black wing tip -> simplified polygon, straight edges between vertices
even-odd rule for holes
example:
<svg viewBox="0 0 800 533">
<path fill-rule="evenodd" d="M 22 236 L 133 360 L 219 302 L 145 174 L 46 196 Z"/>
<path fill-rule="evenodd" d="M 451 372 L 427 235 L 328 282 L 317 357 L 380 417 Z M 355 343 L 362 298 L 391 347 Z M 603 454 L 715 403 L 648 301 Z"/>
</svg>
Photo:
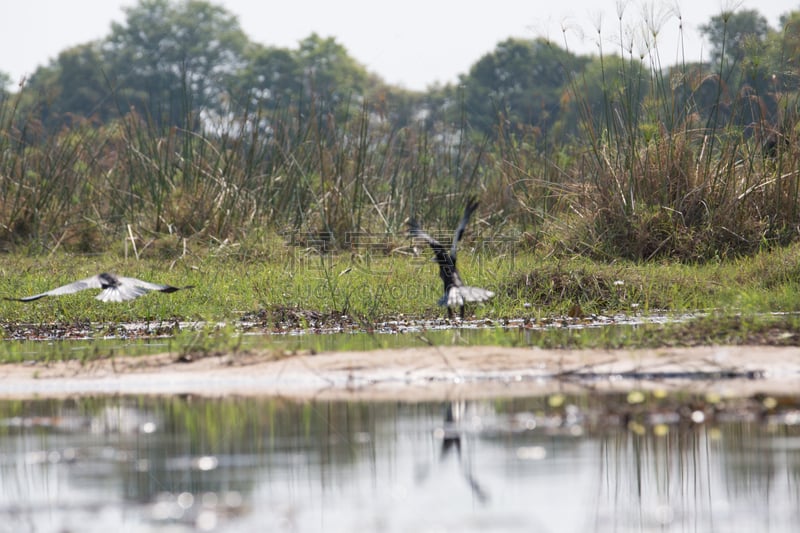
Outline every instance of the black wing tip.
<svg viewBox="0 0 800 533">
<path fill-rule="evenodd" d="M 160 289 L 160 292 L 167 293 L 172 293 L 181 290 L 188 289 L 192 289 L 196 286 L 192 285 L 188 285 L 186 286 L 178 287 L 172 286 L 168 286 L 162 289 Z"/>
<path fill-rule="evenodd" d="M 41 296 L 27 297 L 19 298 L 7 297 L 3 297 L 3 299 L 7 301 L 26 302 L 37 300 L 45 296 L 46 295 L 39 295 Z"/>
</svg>

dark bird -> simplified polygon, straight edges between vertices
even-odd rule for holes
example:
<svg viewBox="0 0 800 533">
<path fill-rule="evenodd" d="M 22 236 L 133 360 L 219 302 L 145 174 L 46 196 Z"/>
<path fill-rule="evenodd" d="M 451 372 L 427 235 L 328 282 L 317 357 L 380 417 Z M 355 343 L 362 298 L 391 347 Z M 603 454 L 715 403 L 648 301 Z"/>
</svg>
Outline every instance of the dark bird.
<svg viewBox="0 0 800 533">
<path fill-rule="evenodd" d="M 103 289 L 95 298 L 104 302 L 120 302 L 134 299 L 151 291 L 158 291 L 166 293 L 171 293 L 183 289 L 193 288 L 192 285 L 181 287 L 151 283 L 134 278 L 118 276 L 114 274 L 103 273 L 65 285 L 40 294 L 21 298 L 4 298 L 8 300 L 27 302 L 47 296 L 56 296 L 70 294 L 88 289 Z"/>
<path fill-rule="evenodd" d="M 444 246 L 421 229 L 417 222 L 413 219 L 408 222 L 410 236 L 425 240 L 434 251 L 436 261 L 439 267 L 439 273 L 444 285 L 444 293 L 437 303 L 441 306 L 447 306 L 449 318 L 453 316 L 452 307 L 460 307 L 460 318 L 464 320 L 465 302 L 483 302 L 494 296 L 493 292 L 482 288 L 466 286 L 463 282 L 456 267 L 456 257 L 457 245 L 463 234 L 470 217 L 478 206 L 478 202 L 474 197 L 470 197 L 461 219 L 455 231 L 451 248 L 449 252 Z"/>
</svg>

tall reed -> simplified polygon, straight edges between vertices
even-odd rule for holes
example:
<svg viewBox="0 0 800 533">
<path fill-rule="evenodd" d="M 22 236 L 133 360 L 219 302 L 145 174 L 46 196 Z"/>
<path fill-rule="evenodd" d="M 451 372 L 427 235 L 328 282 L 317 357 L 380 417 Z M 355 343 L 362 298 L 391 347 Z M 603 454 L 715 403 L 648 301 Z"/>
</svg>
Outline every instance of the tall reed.
<svg viewBox="0 0 800 533">
<path fill-rule="evenodd" d="M 300 104 L 272 109 L 257 108 L 227 117 L 206 117 L 196 110 L 190 111 L 184 125 L 165 127 L 160 121 L 131 109 L 116 121 L 98 126 L 85 122 L 57 132 L 46 131 L 33 115 L 22 116 L 12 100 L 1 102 L 0 121 L 4 156 L 0 186 L 5 198 L 1 213 L 6 241 L 40 241 L 47 247 L 77 244 L 56 230 L 84 222 L 90 225 L 95 236 L 91 248 L 100 249 L 132 231 L 139 237 L 151 239 L 170 234 L 184 237 L 218 241 L 243 239 L 252 233 L 271 231 L 301 241 L 323 236 L 337 246 L 346 248 L 353 234 L 399 232 L 413 210 L 430 219 L 449 219 L 462 208 L 462 196 L 477 188 L 482 154 L 462 138 L 453 143 L 449 136 L 433 134 L 421 124 L 398 129 L 373 112 L 365 100 L 334 113 L 311 98 Z"/>
<path fill-rule="evenodd" d="M 583 227 L 575 230 L 573 239 L 592 244 L 582 250 L 602 256 L 621 256 L 638 259 L 674 257 L 686 260 L 700 260 L 752 252 L 771 242 L 786 242 L 789 233 L 800 226 L 797 214 L 799 157 L 794 143 L 782 143 L 780 154 L 766 149 L 768 135 L 792 136 L 795 126 L 797 95 L 782 94 L 778 88 L 760 94 L 746 83 L 737 89 L 727 85 L 721 63 L 713 73 L 681 61 L 665 75 L 656 50 L 650 50 L 648 71 L 644 54 L 635 55 L 631 46 L 620 56 L 601 55 L 597 63 L 602 84 L 602 98 L 593 98 L 591 85 L 583 77 L 571 80 L 572 97 L 579 102 L 585 142 L 591 156 L 578 171 L 591 179 L 591 185 L 576 207 L 584 217 Z"/>
<path fill-rule="evenodd" d="M 312 91 L 296 95 L 294 100 L 232 109 L 224 116 L 193 108 L 187 97 L 179 110 L 165 110 L 167 117 L 183 116 L 182 123 L 166 127 L 164 120 L 121 108 L 118 120 L 100 124 L 74 118 L 71 127 L 52 132 L 44 128 L 36 107 L 19 105 L 25 90 L 0 100 L 0 237 L 8 247 L 21 244 L 51 250 L 61 247 L 82 251 L 101 251 L 132 237 L 150 242 L 167 237 L 210 243 L 241 242 L 267 234 L 282 235 L 288 243 L 308 248 L 394 250 L 410 215 L 425 221 L 426 227 L 451 229 L 468 194 L 481 195 L 482 207 L 471 228 L 496 246 L 546 246 L 603 257 L 707 259 L 752 252 L 763 246 L 795 240 L 800 226 L 797 129 L 798 94 L 784 92 L 779 84 L 745 85 L 730 84 L 721 63 L 710 74 L 705 66 L 685 63 L 665 69 L 654 43 L 634 54 L 634 44 L 621 45 L 618 56 L 603 52 L 582 73 L 572 73 L 562 99 L 562 121 L 580 120 L 581 136 L 558 135 L 558 120 L 552 131 L 508 125 L 500 108 L 494 136 L 479 136 L 470 129 L 467 110 L 457 89 L 447 105 L 457 111 L 396 125 L 367 99 L 356 95 L 334 102 Z M 749 79 L 764 73 L 754 67 Z"/>
</svg>

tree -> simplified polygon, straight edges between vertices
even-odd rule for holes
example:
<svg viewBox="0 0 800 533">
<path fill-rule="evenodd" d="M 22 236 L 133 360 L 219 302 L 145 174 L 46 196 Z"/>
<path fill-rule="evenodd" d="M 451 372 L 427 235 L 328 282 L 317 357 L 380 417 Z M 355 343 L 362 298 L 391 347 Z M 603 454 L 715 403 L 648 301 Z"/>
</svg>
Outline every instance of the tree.
<svg viewBox="0 0 800 533">
<path fill-rule="evenodd" d="M 736 13 L 728 11 L 711 18 L 709 24 L 700 27 L 701 32 L 709 38 L 712 46 L 712 57 L 719 76 L 718 81 L 721 87 L 727 87 L 731 98 L 729 111 L 731 123 L 743 126 L 746 133 L 752 129 L 754 125 L 773 123 L 776 119 L 777 108 L 775 97 L 777 73 L 784 69 L 776 54 L 775 33 L 769 26 L 767 20 L 755 10 L 745 10 Z M 725 102 L 721 100 L 719 109 L 724 110 Z M 726 119 L 723 114 L 719 118 Z"/>
<path fill-rule="evenodd" d="M 333 37 L 322 38 L 315 33 L 300 41 L 297 53 L 297 61 L 304 84 L 305 91 L 310 94 L 324 96 L 334 105 L 347 101 L 354 95 L 363 96 L 368 86 L 369 75 L 365 68 L 349 55 L 344 47 L 338 43 Z"/>
<path fill-rule="evenodd" d="M 113 23 L 112 31 L 103 48 L 106 59 L 111 66 L 113 84 L 134 106 L 143 108 L 155 120 L 171 124 L 184 123 L 190 110 L 217 110 L 223 106 L 228 90 L 244 63 L 244 51 L 248 41 L 240 27 L 237 18 L 224 9 L 201 0 L 183 0 L 175 3 L 168 0 L 142 0 L 137 6 L 125 9 L 126 19 L 123 24 Z"/>
<path fill-rule="evenodd" d="M 782 31 L 773 33 L 772 43 L 773 55 L 777 62 L 782 68 L 775 70 L 775 75 L 782 88 L 789 90 L 797 90 L 800 80 L 800 11 L 794 11 L 781 16 L 780 21 Z"/>
<path fill-rule="evenodd" d="M 260 106 L 265 105 L 271 107 L 286 106 L 294 99 L 299 97 L 302 93 L 303 87 L 301 75 L 301 68 L 295 54 L 287 49 L 275 48 L 254 44 L 245 52 L 246 64 L 237 77 L 235 83 L 235 94 L 241 105 L 246 106 Z"/>
<path fill-rule="evenodd" d="M 108 69 L 103 60 L 99 42 L 91 42 L 64 50 L 46 66 L 40 67 L 32 74 L 23 93 L 23 101 L 26 108 L 35 108 L 38 117 L 47 128 L 56 129 L 65 124 L 73 124 L 84 119 L 91 119 L 102 123 L 117 115 L 117 109 L 111 87 L 106 77 Z"/>
<path fill-rule="evenodd" d="M 748 47 L 765 41 L 770 29 L 767 19 L 755 10 L 745 10 L 737 12 L 724 11 L 720 14 L 712 17 L 708 24 L 700 26 L 701 33 L 709 39 L 711 46 L 711 58 L 713 63 L 721 65 L 727 71 L 743 60 L 747 52 Z"/>
<path fill-rule="evenodd" d="M 7 73 L 3 71 L 0 71 L 0 95 L 6 95 L 8 91 L 8 87 L 12 84 L 11 76 Z"/>
<path fill-rule="evenodd" d="M 543 39 L 525 40 L 512 38 L 498 44 L 493 52 L 482 57 L 459 82 L 465 89 L 464 102 L 470 125 L 487 134 L 493 134 L 500 120 L 519 126 L 531 126 L 541 131 L 548 129 L 556 119 L 561 95 L 567 82 L 583 66 L 583 60 Z"/>
<path fill-rule="evenodd" d="M 562 111 L 562 119 L 569 124 L 581 125 L 583 129 L 591 132 L 590 137 L 594 139 L 602 135 L 633 142 L 638 138 L 638 129 L 646 118 L 643 114 L 642 104 L 650 92 L 650 74 L 641 61 L 610 55 L 593 59 L 586 66 L 579 79 L 569 89 L 569 96 L 564 99 L 567 104 Z"/>
<path fill-rule="evenodd" d="M 236 77 L 234 95 L 240 106 L 262 106 L 277 110 L 293 107 L 304 111 L 312 104 L 322 113 L 346 111 L 347 107 L 355 103 L 357 109 L 360 103 L 380 86 L 380 82 L 368 73 L 366 69 L 351 57 L 343 46 L 337 43 L 333 37 L 323 38 L 314 33 L 300 41 L 297 50 L 268 47 L 256 44 L 249 46 L 244 55 L 246 62 Z"/>
</svg>

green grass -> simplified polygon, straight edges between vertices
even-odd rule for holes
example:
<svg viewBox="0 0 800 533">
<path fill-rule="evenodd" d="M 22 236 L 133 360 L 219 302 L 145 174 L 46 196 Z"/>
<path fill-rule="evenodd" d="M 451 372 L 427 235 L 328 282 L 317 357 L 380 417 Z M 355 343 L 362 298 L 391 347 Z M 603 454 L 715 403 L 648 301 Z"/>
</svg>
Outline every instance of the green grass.
<svg viewBox="0 0 800 533">
<path fill-rule="evenodd" d="M 0 281 L 0 296 L 20 296 L 45 291 L 57 285 L 106 270 L 173 285 L 195 284 L 195 289 L 169 294 L 150 294 L 130 302 L 105 304 L 95 300 L 93 291 L 25 303 L 0 300 L 4 336 L 8 338 L 24 324 L 52 330 L 54 326 L 85 327 L 97 337 L 111 333 L 118 322 L 145 322 L 169 325 L 176 320 L 206 324 L 194 330 L 181 332 L 169 342 L 169 352 L 199 356 L 240 351 L 242 318 L 257 322 L 258 331 L 279 331 L 285 327 L 309 329 L 346 324 L 348 331 L 370 331 L 386 321 L 410 322 L 447 316 L 435 303 L 442 289 L 435 264 L 427 253 L 418 257 L 408 254 L 410 247 L 400 247 L 393 253 L 320 254 L 274 242 L 259 250 L 207 250 L 204 254 L 192 253 L 177 260 L 125 259 L 114 254 L 89 257 L 56 254 L 48 257 L 5 256 Z M 483 305 L 469 307 L 472 314 L 495 328 L 471 337 L 437 337 L 433 343 L 475 343 L 553 347 L 626 347 L 728 343 L 800 344 L 798 319 L 793 313 L 800 311 L 797 255 L 800 247 L 792 246 L 741 259 L 696 265 L 666 262 L 640 263 L 622 260 L 604 263 L 580 257 L 556 259 L 533 253 L 509 255 L 470 251 L 468 240 L 458 260 L 466 283 L 493 289 L 497 296 Z M 559 327 L 591 322 L 592 315 L 680 315 L 699 312 L 703 318 L 663 325 L 652 324 L 630 328 L 610 327 L 575 329 Z M 66 347 L 49 350 L 45 359 L 104 357 L 109 353 L 82 351 L 74 354 Z M 349 349 L 353 344 L 317 339 L 287 349 Z M 525 334 L 509 334 L 506 325 L 514 319 L 523 319 L 534 328 Z M 388 347 L 375 334 L 371 340 L 353 340 L 357 348 Z M 6 362 L 25 359 L 10 343 L 0 357 Z"/>
<path fill-rule="evenodd" d="M 93 299 L 94 291 L 25 303 L 0 300 L 0 314 L 5 322 L 29 323 L 146 321 L 171 319 L 224 321 L 278 306 L 318 312 L 346 314 L 371 323 L 401 317 L 420 319 L 440 317 L 445 313 L 435 304 L 442 291 L 437 268 L 426 249 L 417 258 L 401 247 L 395 254 L 318 254 L 277 244 L 254 259 L 211 252 L 186 256 L 176 261 L 122 259 L 111 254 L 89 258 L 58 254 L 46 258 L 6 256 L 3 261 L 0 295 L 21 296 L 42 292 L 64 283 L 106 271 L 179 286 L 193 284 L 196 288 L 171 294 L 151 294 L 130 302 L 103 304 Z M 604 263 L 577 257 L 556 259 L 529 252 L 509 256 L 465 251 L 459 255 L 459 266 L 466 283 L 492 289 L 497 295 L 486 304 L 470 307 L 477 318 L 503 319 L 524 317 L 539 318 L 567 315 L 577 304 L 585 315 L 598 314 L 680 313 L 699 310 L 732 313 L 794 312 L 800 310 L 800 300 L 797 296 L 800 265 L 796 260 L 800 246 L 791 246 L 740 259 L 695 265 L 670 262 L 643 263 L 623 260 Z"/>
</svg>

